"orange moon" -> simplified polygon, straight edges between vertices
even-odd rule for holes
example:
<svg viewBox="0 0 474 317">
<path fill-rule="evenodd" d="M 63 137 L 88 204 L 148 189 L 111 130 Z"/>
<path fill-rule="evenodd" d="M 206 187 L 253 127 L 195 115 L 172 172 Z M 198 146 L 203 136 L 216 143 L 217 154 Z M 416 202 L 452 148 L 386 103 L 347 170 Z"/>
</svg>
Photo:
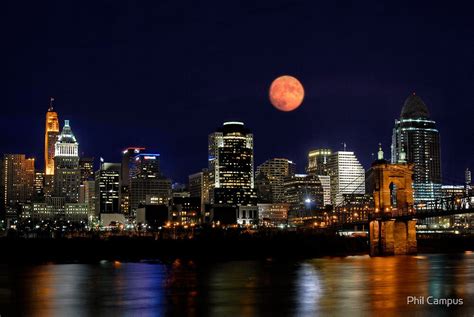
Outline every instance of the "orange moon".
<svg viewBox="0 0 474 317">
<path fill-rule="evenodd" d="M 304 89 L 302 85 L 299 80 L 294 77 L 288 75 L 284 75 L 277 78 L 273 81 L 270 87 L 269 92 L 269 98 L 272 105 L 279 110 L 287 112 L 294 110 L 300 106 L 304 98 Z"/>
</svg>

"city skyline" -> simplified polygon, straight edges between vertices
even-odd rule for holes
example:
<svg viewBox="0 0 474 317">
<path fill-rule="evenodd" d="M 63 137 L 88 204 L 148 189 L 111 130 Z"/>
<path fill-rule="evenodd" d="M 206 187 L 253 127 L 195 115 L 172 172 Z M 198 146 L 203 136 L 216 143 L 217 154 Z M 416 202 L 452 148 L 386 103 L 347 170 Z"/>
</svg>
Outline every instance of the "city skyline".
<svg viewBox="0 0 474 317">
<path fill-rule="evenodd" d="M 346 142 L 342 142 L 336 146 L 326 145 L 325 147 L 334 151 L 343 151 L 347 146 L 348 150 L 353 152 L 356 154 L 365 170 L 369 169 L 370 165 L 376 156 L 376 146 L 381 143 L 384 150 L 388 153 L 392 145 L 390 139 L 385 143 L 383 142 L 374 142 L 374 146 L 373 150 L 370 154 L 370 159 L 360 154 L 359 151 L 348 146 Z M 33 153 L 24 149 L 20 149 L 19 151 L 9 152 L 4 154 L 15 154 L 19 153 L 24 154 L 35 159 L 35 170 L 44 171 L 44 161 L 41 160 L 41 154 Z M 457 182 L 462 183 L 465 170 L 467 168 L 472 170 L 470 165 L 455 171 L 455 176 L 448 175 L 446 184 L 453 185 Z M 307 157 L 308 153 L 318 148 L 316 145 L 308 149 L 303 155 L 302 162 L 296 162 L 296 171 L 299 173 L 305 173 L 307 168 L 308 161 Z M 120 163 L 122 159 L 121 156 L 123 150 L 131 147 L 142 146 L 144 144 L 137 144 L 133 145 L 124 145 L 115 153 L 111 153 L 112 157 L 107 157 L 106 161 Z M 99 158 L 104 157 L 103 153 L 85 153 L 82 149 L 79 153 L 79 157 L 95 157 L 94 170 L 99 170 Z M 186 183 L 188 176 L 196 172 L 190 167 L 184 167 L 184 170 L 189 170 L 189 173 L 183 172 L 187 175 L 184 175 L 181 180 L 181 175 L 177 176 L 173 175 L 168 176 L 175 182 Z M 75 120 L 62 119 L 61 112 L 55 109 L 56 120 L 59 121 L 58 125 L 60 130 L 62 130 L 65 121 L 73 121 Z M 267 160 L 285 156 L 275 154 L 267 158 L 260 158 L 256 161 L 254 171 L 256 171 L 256 166 L 262 164 Z M 51 96 L 47 114 L 49 114 L 52 108 L 55 98 Z M 160 153 L 161 151 L 155 146 L 145 146 L 151 149 L 155 152 Z M 166 165 L 162 167 L 164 171 L 169 171 L 170 167 Z M 164 161 L 172 162 L 173 158 L 167 157 Z M 301 153 L 295 153 L 293 156 L 301 158 Z M 202 160 L 204 162 L 202 168 L 207 168 L 206 161 Z M 75 131 L 81 130 L 81 127 L 76 126 Z M 81 144 L 81 148 L 86 147 L 85 142 Z M 413 93 L 407 96 L 408 99 L 416 93 Z M 293 161 L 296 161 L 289 157 L 284 157 Z M 174 168 L 180 169 L 180 167 L 173 166 Z M 441 142 L 441 152 L 443 147 Z M 44 151 L 44 146 L 40 149 Z M 323 142 L 324 144 L 328 144 L 328 142 Z M 196 171 L 200 170 L 199 167 Z M 403 105 L 401 109 L 403 110 Z"/>
<path fill-rule="evenodd" d="M 54 96 L 60 119 L 71 119 L 85 155 L 98 157 L 100 153 L 109 161 L 119 161 L 121 150 L 128 146 L 144 146 L 162 154 L 164 172 L 182 182 L 191 174 L 206 166 L 206 135 L 224 121 L 243 121 L 255 134 L 255 163 L 259 164 L 274 156 L 290 158 L 303 171 L 307 153 L 312 147 L 339 150 L 343 141 L 357 153 L 366 170 L 380 141 L 388 154 L 394 120 L 399 117 L 404 100 L 414 91 L 425 101 L 441 134 L 442 162 L 443 175 L 452 175 L 461 180 L 464 168 L 473 166 L 473 144 L 472 117 L 473 22 L 469 5 L 443 6 L 417 3 L 403 4 L 366 3 L 350 6 L 328 3 L 273 1 L 251 5 L 233 2 L 209 4 L 191 10 L 178 3 L 121 6 L 117 3 L 83 4 L 79 6 L 69 3 L 32 3 L 26 16 L 21 5 L 11 2 L 6 6 L 4 23 L 13 31 L 6 37 L 7 53 L 5 91 L 0 128 L 1 135 L 11 135 L 15 130 L 15 138 L 5 138 L 0 148 L 1 153 L 25 152 L 30 157 L 33 153 L 39 164 L 42 143 L 31 136 L 44 134 L 44 113 L 50 97 Z M 268 101 L 268 90 L 273 80 L 283 74 L 296 76 L 305 88 L 305 97 L 301 106 L 291 113 L 278 112 Z"/>
</svg>

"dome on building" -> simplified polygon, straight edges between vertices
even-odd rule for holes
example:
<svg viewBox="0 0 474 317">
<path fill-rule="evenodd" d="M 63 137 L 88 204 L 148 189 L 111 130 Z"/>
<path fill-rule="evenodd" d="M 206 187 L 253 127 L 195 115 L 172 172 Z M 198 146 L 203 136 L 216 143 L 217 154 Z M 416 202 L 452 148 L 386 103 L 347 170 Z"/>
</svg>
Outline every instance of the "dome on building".
<svg viewBox="0 0 474 317">
<path fill-rule="evenodd" d="M 429 119 L 430 115 L 427 107 L 421 98 L 414 93 L 408 97 L 405 101 L 404 105 L 401 112 L 401 119 L 413 119 L 420 118 Z"/>
</svg>

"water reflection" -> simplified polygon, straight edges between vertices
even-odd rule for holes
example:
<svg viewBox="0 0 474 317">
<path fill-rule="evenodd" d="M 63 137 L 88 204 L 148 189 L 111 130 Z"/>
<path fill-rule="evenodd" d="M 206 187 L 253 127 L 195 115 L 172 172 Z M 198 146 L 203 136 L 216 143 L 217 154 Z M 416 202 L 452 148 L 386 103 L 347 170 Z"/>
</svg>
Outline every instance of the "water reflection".
<svg viewBox="0 0 474 317">
<path fill-rule="evenodd" d="M 306 316 L 315 315 L 369 315 L 373 313 L 386 316 L 416 313 L 447 313 L 472 314 L 474 310 L 474 253 L 457 255 L 439 255 L 374 258 L 364 256 L 339 258 L 324 258 L 305 261 L 281 261 L 269 259 L 260 261 L 201 262 L 186 260 L 178 260 L 164 264 L 105 262 L 94 264 L 76 264 L 25 266 L 0 266 L 0 314 L 11 315 L 59 316 L 116 315 L 152 315 L 223 316 L 290 315 Z M 464 298 L 464 305 L 447 307 L 424 305 L 406 305 L 407 296 L 430 296 L 439 297 Z"/>
</svg>

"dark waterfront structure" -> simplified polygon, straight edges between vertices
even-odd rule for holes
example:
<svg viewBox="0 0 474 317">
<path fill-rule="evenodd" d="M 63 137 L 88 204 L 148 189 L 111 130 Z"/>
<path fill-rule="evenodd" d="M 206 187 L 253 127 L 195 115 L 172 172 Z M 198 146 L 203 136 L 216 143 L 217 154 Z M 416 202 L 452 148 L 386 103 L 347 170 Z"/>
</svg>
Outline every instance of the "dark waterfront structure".
<svg viewBox="0 0 474 317">
<path fill-rule="evenodd" d="M 431 120 L 427 106 L 420 97 L 413 93 L 406 100 L 402 109 L 400 119 L 395 121 L 395 126 L 393 130 L 391 163 L 396 163 L 405 161 L 405 152 L 406 154 L 406 162 L 414 164 L 413 175 L 413 181 L 414 197 L 415 203 L 420 203 L 424 201 L 432 201 L 440 197 L 441 193 L 441 162 L 439 133 L 436 127 L 435 121 Z"/>
<path fill-rule="evenodd" d="M 256 196 L 254 188 L 254 165 L 253 142 L 253 134 L 246 128 L 242 122 L 225 122 L 222 127 L 215 132 L 210 134 L 208 140 L 209 160 L 210 198 L 211 203 L 215 204 L 236 206 L 239 205 L 256 205 Z"/>
<path fill-rule="evenodd" d="M 58 140 L 55 145 L 54 166 L 54 197 L 64 197 L 66 202 L 79 202 L 79 190 L 81 182 L 81 174 L 79 166 L 79 144 L 76 139 L 69 124 L 69 120 L 65 120 L 65 123 L 61 133 L 58 138 Z"/>
<path fill-rule="evenodd" d="M 171 217 L 171 221 L 175 223 L 179 223 L 183 225 L 196 224 L 200 223 L 201 215 L 201 201 L 200 197 L 173 197 L 171 203 L 171 211 L 170 209 Z"/>
</svg>

